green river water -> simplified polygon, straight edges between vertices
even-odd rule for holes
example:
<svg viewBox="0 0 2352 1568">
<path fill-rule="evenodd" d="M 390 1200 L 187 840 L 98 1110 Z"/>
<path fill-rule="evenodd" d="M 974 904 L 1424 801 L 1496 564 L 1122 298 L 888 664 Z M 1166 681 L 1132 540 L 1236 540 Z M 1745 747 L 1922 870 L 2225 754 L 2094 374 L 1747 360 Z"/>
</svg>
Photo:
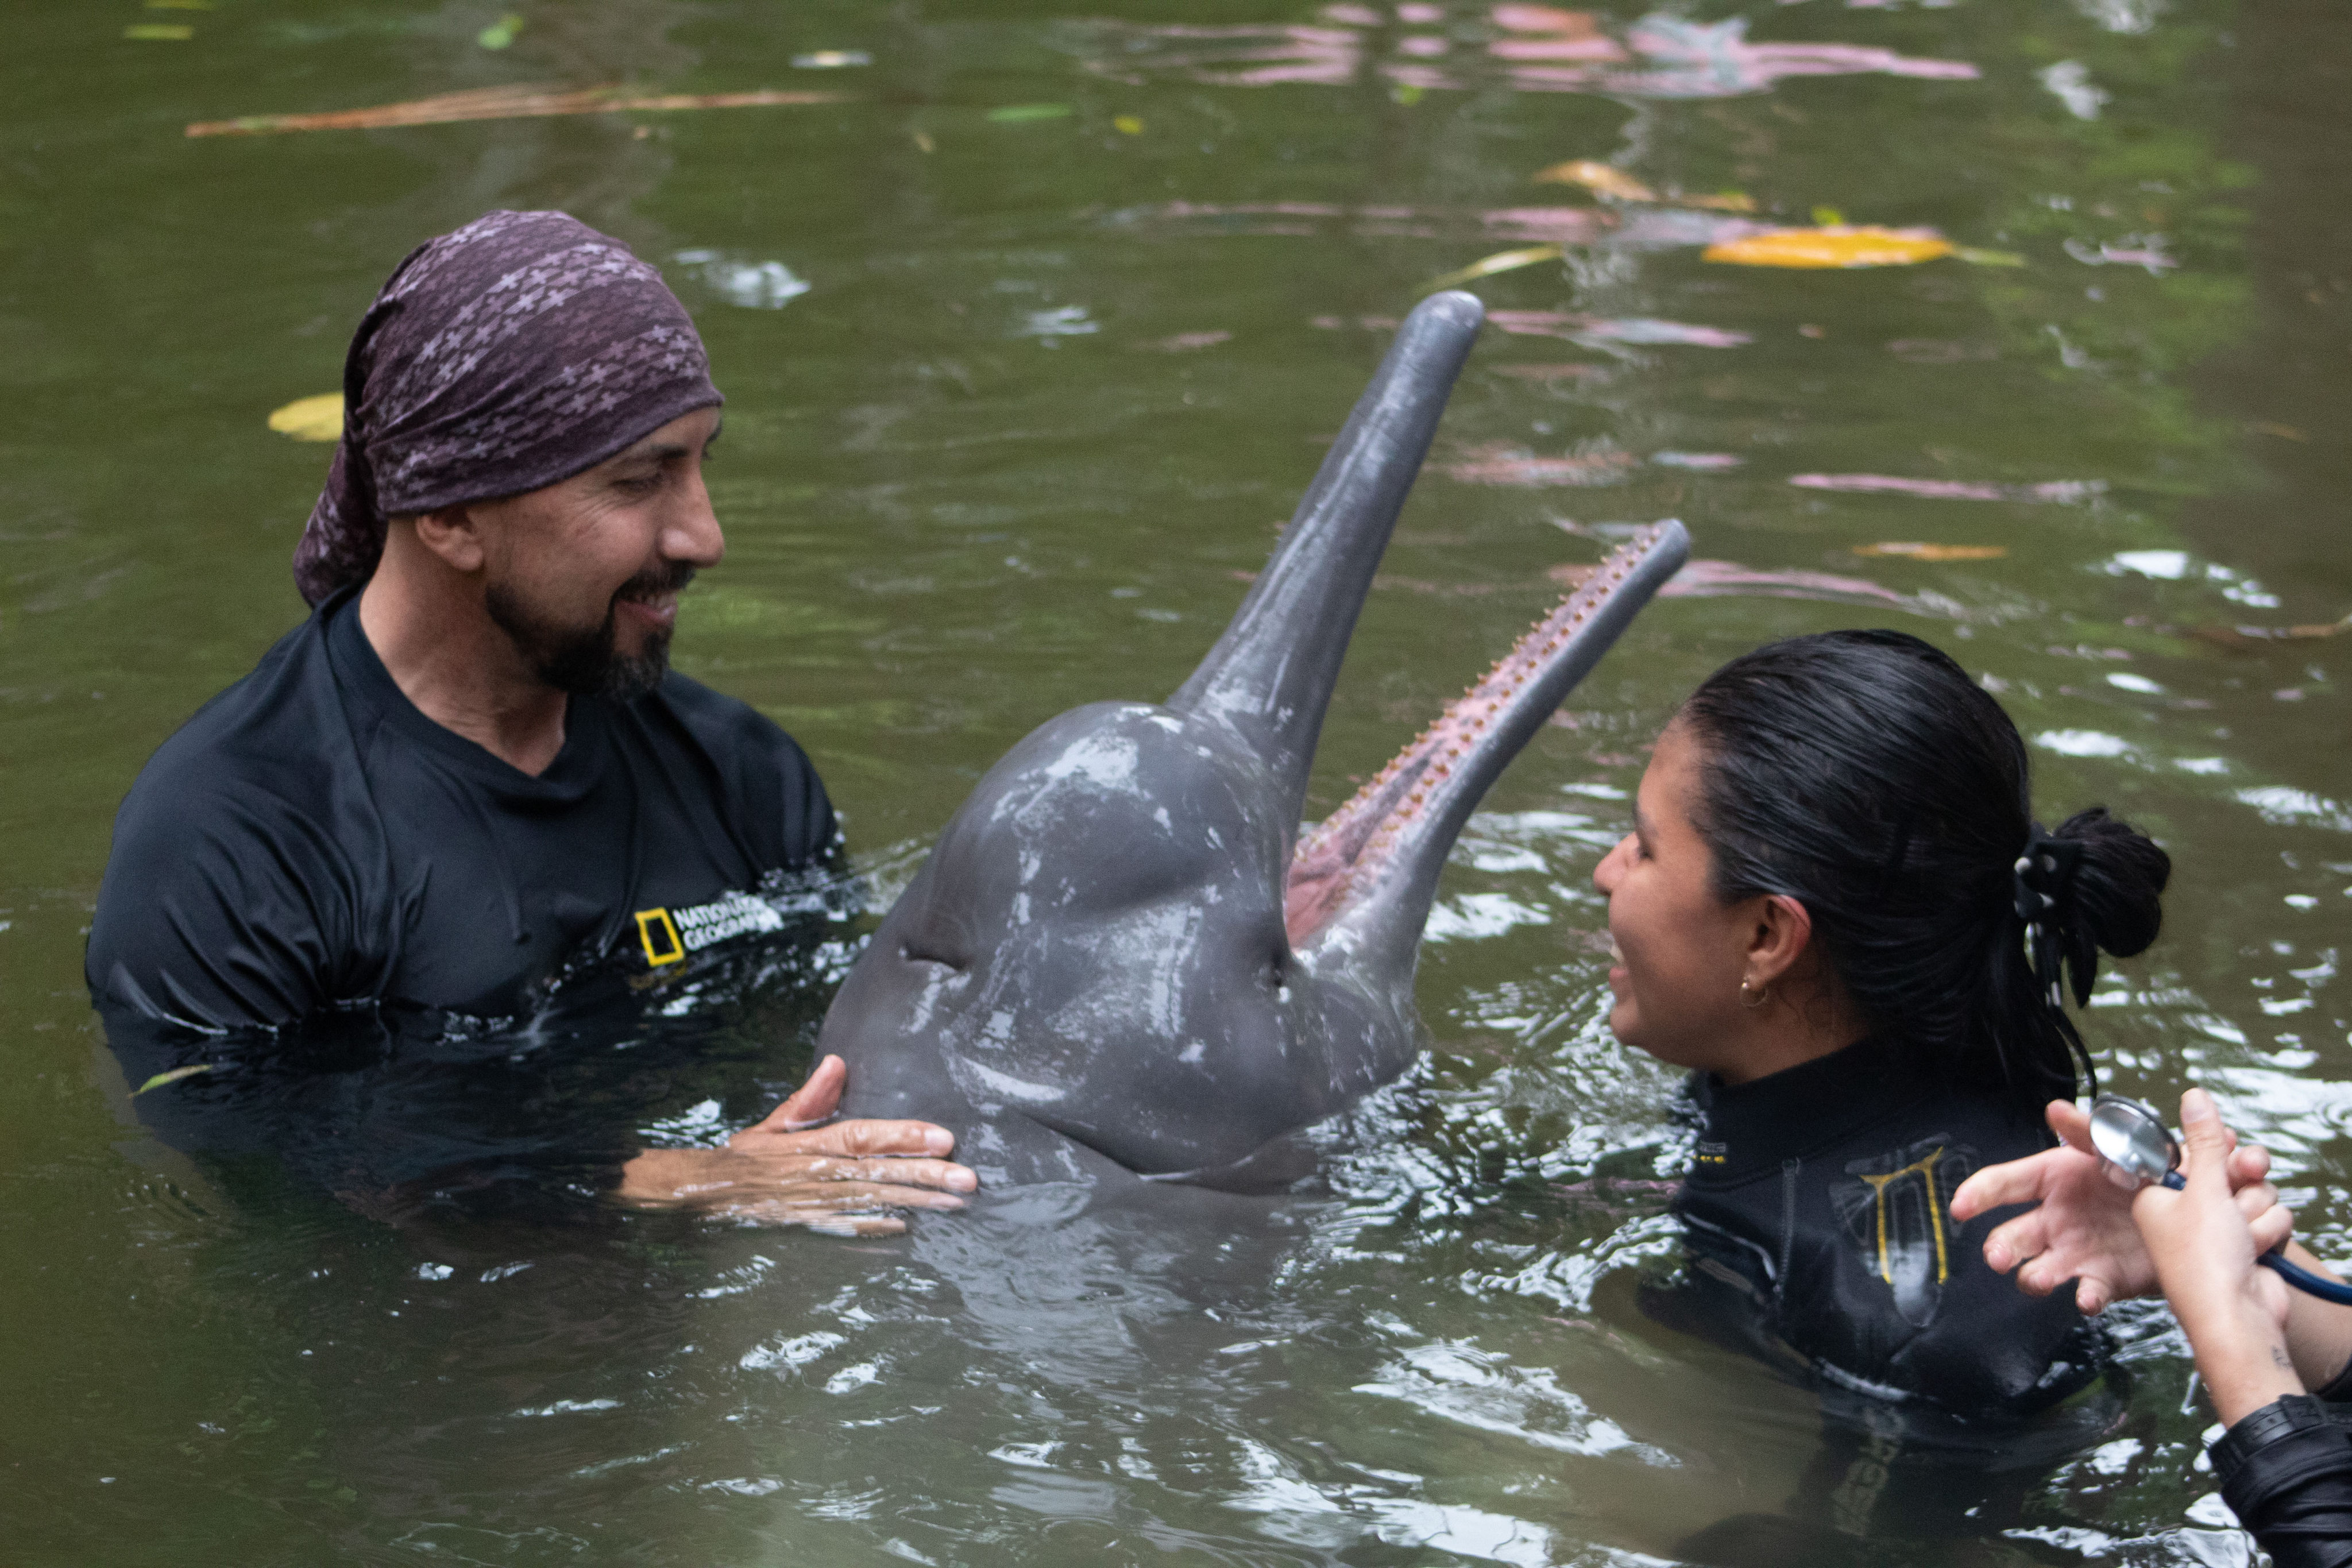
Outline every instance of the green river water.
<svg viewBox="0 0 2352 1568">
<path fill-rule="evenodd" d="M 1254 0 L 824 2 L 14 0 L 0 141 L 0 1556 L 29 1563 L 2244 1563 L 2249 1553 L 2195 1461 L 2209 1418 L 2161 1310 L 2118 1313 L 2130 1392 L 2071 1452 L 2009 1477 L 1920 1478 L 1879 1440 L 1826 1439 L 1813 1397 L 1642 1318 L 1634 1281 L 1672 1263 L 1673 1077 L 1610 1039 L 1592 862 L 1623 827 L 1649 736 L 1706 670 L 1769 637 L 1859 624 L 1917 631 L 1983 675 L 2032 742 L 2044 817 L 2102 801 L 2162 837 L 2178 866 L 2161 942 L 2105 977 L 2084 1028 L 2112 1083 L 2168 1105 L 2193 1078 L 2278 1152 L 2316 1250 L 2352 1257 L 2352 717 L 2336 677 L 2352 640 L 2307 634 L 2352 611 L 2344 500 L 2352 390 L 2352 28 L 2329 0 L 1675 0 L 1565 16 L 1532 7 Z M 1419 286 L 1494 252 L 1565 240 L 1566 256 L 1475 282 L 1493 312 L 1364 616 L 1318 761 L 1318 808 L 1338 802 L 1631 524 L 1681 516 L 1706 565 L 1650 610 L 1491 795 L 1450 868 L 1421 967 L 1432 1055 L 1368 1108 L 1326 1195 L 1297 1204 L 1259 1268 L 1214 1289 L 1034 1223 L 860 1243 L 656 1216 L 395 1227 L 262 1181 L 232 1189 L 142 1137 L 82 989 L 80 956 L 116 804 L 152 748 L 301 616 L 286 564 L 330 451 L 270 431 L 273 408 L 337 386 L 345 339 L 377 282 L 412 245 L 496 206 L 565 208 L 661 264 L 700 323 L 730 405 L 710 481 L 731 548 L 683 610 L 678 663 L 776 717 L 810 749 L 886 898 L 983 768 L 1036 722 L 1079 701 L 1171 691 L 1223 625 Z M 674 1025 L 689 1044 L 614 1080 L 652 1137 L 713 1138 L 803 1069 L 835 952 L 813 976 L 756 977 Z M 190 122 L 374 106 L 483 88 L 615 84 L 658 95 L 824 90 L 836 101 L 188 138 Z M 1975 256 L 1810 272 L 1704 262 L 1742 195 L 1763 221 L 1927 226 Z M 1570 159 L 1609 163 L 1666 200 L 1610 200 L 1534 174 Z"/>
</svg>

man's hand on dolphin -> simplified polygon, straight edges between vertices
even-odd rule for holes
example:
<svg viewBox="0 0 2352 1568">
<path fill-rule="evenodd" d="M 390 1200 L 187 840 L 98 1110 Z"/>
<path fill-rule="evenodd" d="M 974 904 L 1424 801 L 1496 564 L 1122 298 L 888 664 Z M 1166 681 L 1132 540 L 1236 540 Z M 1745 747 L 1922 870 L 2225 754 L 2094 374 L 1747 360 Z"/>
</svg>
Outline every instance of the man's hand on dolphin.
<svg viewBox="0 0 2352 1568">
<path fill-rule="evenodd" d="M 828 1055 L 803 1086 L 760 1122 L 733 1136 L 726 1148 L 648 1150 L 625 1164 L 617 1196 L 635 1206 L 691 1209 L 775 1225 L 798 1225 L 834 1234 L 867 1236 L 902 1233 L 905 1220 L 879 1211 L 895 1208 L 958 1209 L 978 1183 L 973 1171 L 943 1158 L 954 1149 L 954 1134 L 935 1124 L 913 1121 L 862 1120 L 831 1121 L 847 1078 L 843 1058 Z"/>
</svg>

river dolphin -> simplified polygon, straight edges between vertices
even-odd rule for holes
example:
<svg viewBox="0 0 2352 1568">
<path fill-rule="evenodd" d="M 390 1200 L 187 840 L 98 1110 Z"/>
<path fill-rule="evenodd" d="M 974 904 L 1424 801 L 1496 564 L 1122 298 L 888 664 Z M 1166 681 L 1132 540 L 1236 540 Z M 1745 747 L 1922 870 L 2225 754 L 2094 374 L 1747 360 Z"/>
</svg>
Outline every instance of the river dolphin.
<svg viewBox="0 0 2352 1568">
<path fill-rule="evenodd" d="M 1483 794 L 1687 554 L 1681 523 L 1656 523 L 1614 554 L 1339 812 L 1301 835 L 1300 821 L 1319 730 L 1360 605 L 1484 313 L 1475 296 L 1449 291 L 1426 300 L 1410 315 L 1230 626 L 1190 679 L 1163 704 L 1104 700 L 1060 714 L 1022 740 L 982 779 L 847 975 L 823 1025 L 817 1049 L 846 1058 L 845 1115 L 919 1118 L 948 1126 L 987 1187 L 1143 1177 L 1238 1191 L 1276 1190 L 1300 1173 L 1298 1133 L 1403 1071 L 1423 1043 L 1412 999 L 1418 945 L 1444 859 Z"/>
</svg>

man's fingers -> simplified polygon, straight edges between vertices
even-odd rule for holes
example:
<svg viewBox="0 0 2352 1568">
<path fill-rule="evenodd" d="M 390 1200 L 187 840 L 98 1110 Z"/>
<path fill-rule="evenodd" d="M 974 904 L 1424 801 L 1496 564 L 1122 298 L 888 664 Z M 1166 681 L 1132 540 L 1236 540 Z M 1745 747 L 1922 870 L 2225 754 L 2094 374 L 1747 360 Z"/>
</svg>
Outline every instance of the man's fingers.
<svg viewBox="0 0 2352 1568">
<path fill-rule="evenodd" d="M 829 1054 L 821 1060 L 806 1082 L 759 1124 L 757 1130 L 797 1131 L 822 1123 L 835 1115 L 846 1080 L 846 1065 L 839 1056 Z"/>
<path fill-rule="evenodd" d="M 2263 1212 L 2251 1217 L 2249 1225 L 2257 1256 L 2284 1245 L 2292 1237 L 2294 1217 L 2292 1211 L 2274 1204 Z"/>
<path fill-rule="evenodd" d="M 906 1157 L 866 1157 L 796 1154 L 769 1155 L 751 1149 L 742 1154 L 774 1179 L 798 1184 L 808 1182 L 874 1182 L 969 1193 L 977 1187 L 976 1174 L 966 1167 L 939 1159 Z"/>
<path fill-rule="evenodd" d="M 2046 1224 L 2042 1211 L 2037 1209 L 2002 1224 L 1988 1235 L 1983 1248 L 1987 1265 L 1998 1273 L 2006 1273 L 2046 1249 Z M 1952 1206 L 1955 1218 L 1965 1218 L 1959 1212 L 1957 1194 Z"/>
<path fill-rule="evenodd" d="M 2043 1196 L 2043 1184 L 2053 1155 L 2060 1152 L 2050 1152 L 1988 1167 L 1970 1175 L 1954 1193 L 1949 1208 L 1954 1219 L 1964 1222 L 1991 1209 L 2019 1203 L 2036 1202 Z"/>
<path fill-rule="evenodd" d="M 877 1155 L 919 1155 L 943 1156 L 953 1152 L 954 1136 L 945 1129 L 922 1121 L 861 1119 L 836 1122 L 822 1128 L 803 1131 L 771 1133 L 759 1127 L 737 1137 L 745 1141 L 740 1147 L 764 1153 L 819 1154 L 850 1156 Z"/>
<path fill-rule="evenodd" d="M 2233 1188 L 2242 1188 L 2265 1182 L 2272 1163 L 2270 1152 L 2261 1145 L 2242 1144 L 2230 1154 L 2229 1166 L 2231 1182 Z"/>
<path fill-rule="evenodd" d="M 893 1208 L 951 1210 L 963 1208 L 965 1200 L 952 1194 L 877 1180 L 794 1182 L 769 1191 L 744 1194 L 715 1206 L 728 1212 L 773 1209 L 781 1213 L 825 1211 L 845 1213 Z"/>
<path fill-rule="evenodd" d="M 2037 1297 L 2049 1296 L 2075 1277 L 2075 1270 L 2050 1254 L 2045 1253 L 2029 1259 L 2018 1268 L 2015 1278 L 2018 1286 L 2024 1293 Z"/>
</svg>

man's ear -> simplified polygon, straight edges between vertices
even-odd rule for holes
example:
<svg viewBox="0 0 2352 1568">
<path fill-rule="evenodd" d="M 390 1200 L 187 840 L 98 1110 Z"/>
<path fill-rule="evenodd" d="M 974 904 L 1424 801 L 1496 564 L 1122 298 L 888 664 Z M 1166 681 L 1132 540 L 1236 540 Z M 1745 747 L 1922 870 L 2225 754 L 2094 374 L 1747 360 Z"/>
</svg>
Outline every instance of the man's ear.
<svg viewBox="0 0 2352 1568">
<path fill-rule="evenodd" d="M 1810 915 L 1801 901 L 1788 895 L 1774 894 L 1759 899 L 1747 957 L 1747 978 L 1759 989 L 1780 979 L 1801 962 L 1810 947 L 1811 926 Z"/>
<path fill-rule="evenodd" d="M 487 551 L 480 520 L 468 506 L 461 504 L 404 520 L 393 519 L 393 526 L 411 525 L 420 543 L 456 572 L 468 575 L 480 570 L 486 560 Z"/>
</svg>

